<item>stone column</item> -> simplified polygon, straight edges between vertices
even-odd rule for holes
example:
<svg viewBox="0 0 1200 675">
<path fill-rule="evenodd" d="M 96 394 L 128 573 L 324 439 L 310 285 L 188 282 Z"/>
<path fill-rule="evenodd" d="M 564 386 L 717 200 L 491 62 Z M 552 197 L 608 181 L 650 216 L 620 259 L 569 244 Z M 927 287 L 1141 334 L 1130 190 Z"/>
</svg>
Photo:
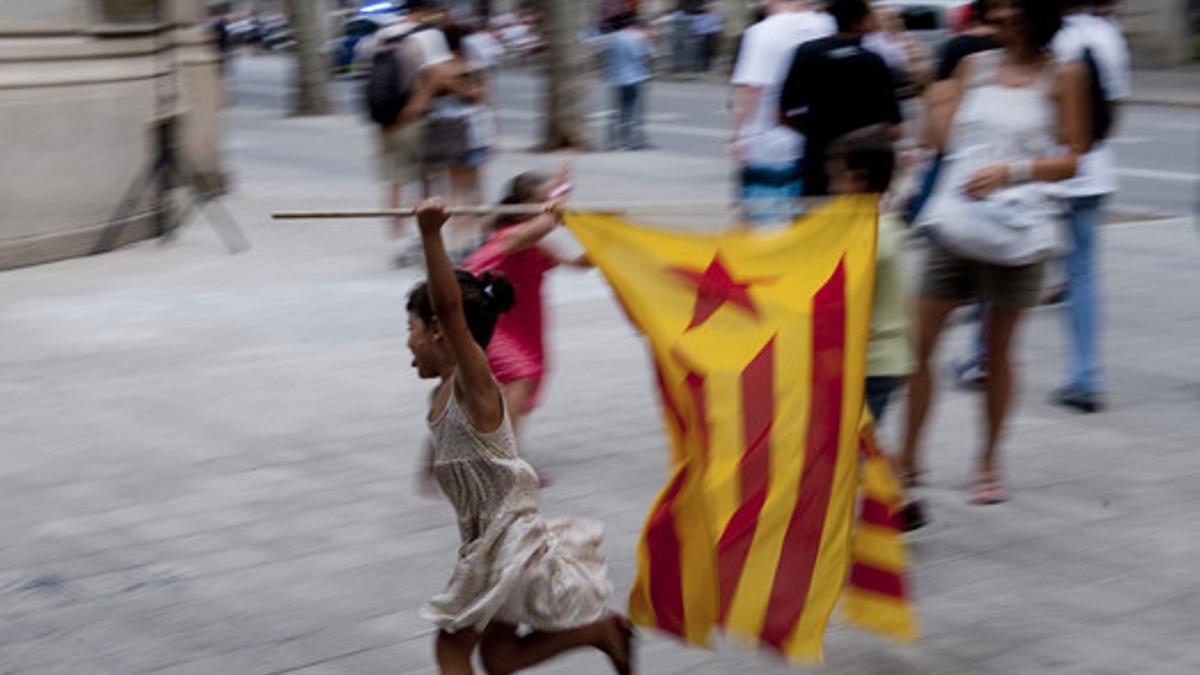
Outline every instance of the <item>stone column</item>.
<svg viewBox="0 0 1200 675">
<path fill-rule="evenodd" d="M 1124 0 L 1120 9 L 1120 18 L 1132 53 L 1134 68 L 1155 68 L 1183 64 L 1191 58 L 1190 29 L 1187 12 L 1187 0 Z"/>
<path fill-rule="evenodd" d="M 173 11 L 173 37 L 176 50 L 174 64 L 179 81 L 182 109 L 181 142 L 186 156 L 202 185 L 217 192 L 226 192 L 228 185 L 228 174 L 223 170 L 221 141 L 223 137 L 220 112 L 229 100 L 228 87 L 233 85 L 227 82 L 222 72 L 220 57 L 213 43 L 213 34 L 205 25 L 204 0 L 169 0 Z M 230 56 L 235 61 L 230 72 L 235 73 L 237 56 Z"/>
<path fill-rule="evenodd" d="M 117 208 L 154 155 L 153 121 L 159 113 L 158 84 L 171 72 L 188 71 L 179 81 L 182 99 L 192 102 L 184 118 L 184 142 L 200 172 L 217 180 L 221 173 L 216 116 L 210 82 L 206 83 L 206 47 L 195 43 L 183 49 L 182 67 L 162 48 L 167 43 L 153 0 L 43 0 L 0 3 L 0 130 L 4 151 L 0 153 L 0 269 L 99 252 L 153 235 L 157 204 L 152 189 L 145 191 L 122 218 L 117 218 Z M 195 10 L 179 33 L 195 32 Z M 202 0 L 179 0 L 180 4 L 203 5 Z"/>
</svg>

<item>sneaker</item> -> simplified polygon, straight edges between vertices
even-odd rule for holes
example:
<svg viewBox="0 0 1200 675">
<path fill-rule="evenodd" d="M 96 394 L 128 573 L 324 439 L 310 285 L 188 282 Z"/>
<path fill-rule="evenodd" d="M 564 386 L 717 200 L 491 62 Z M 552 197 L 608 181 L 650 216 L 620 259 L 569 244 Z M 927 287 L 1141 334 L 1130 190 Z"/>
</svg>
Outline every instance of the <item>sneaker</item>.
<svg viewBox="0 0 1200 675">
<path fill-rule="evenodd" d="M 975 390 L 981 389 L 988 377 L 986 366 L 975 359 L 955 363 L 952 369 L 955 382 L 961 388 Z"/>
<path fill-rule="evenodd" d="M 1046 306 L 1062 305 L 1066 300 L 1067 295 L 1065 285 L 1061 284 L 1050 288 L 1045 291 L 1040 298 L 1040 304 Z"/>
<path fill-rule="evenodd" d="M 1084 413 L 1094 413 L 1105 409 L 1103 398 L 1099 393 L 1081 391 L 1069 388 L 1063 388 L 1054 392 L 1051 396 L 1051 403 L 1075 410 Z"/>
</svg>

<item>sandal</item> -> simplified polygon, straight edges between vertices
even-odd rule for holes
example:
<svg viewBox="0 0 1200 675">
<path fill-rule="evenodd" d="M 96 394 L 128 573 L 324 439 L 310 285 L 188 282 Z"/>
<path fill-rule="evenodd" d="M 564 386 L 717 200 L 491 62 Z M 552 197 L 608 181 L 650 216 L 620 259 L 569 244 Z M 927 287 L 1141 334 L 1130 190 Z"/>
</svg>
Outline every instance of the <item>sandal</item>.
<svg viewBox="0 0 1200 675">
<path fill-rule="evenodd" d="M 994 475 L 980 475 L 975 479 L 971 489 L 971 503 L 978 505 L 993 505 L 1002 503 L 1008 500 L 1008 494 L 1000 478 Z"/>
<path fill-rule="evenodd" d="M 902 487 L 906 489 L 910 489 L 923 486 L 923 482 L 924 470 L 913 468 L 908 469 L 901 469 L 898 473 L 898 477 Z"/>
</svg>

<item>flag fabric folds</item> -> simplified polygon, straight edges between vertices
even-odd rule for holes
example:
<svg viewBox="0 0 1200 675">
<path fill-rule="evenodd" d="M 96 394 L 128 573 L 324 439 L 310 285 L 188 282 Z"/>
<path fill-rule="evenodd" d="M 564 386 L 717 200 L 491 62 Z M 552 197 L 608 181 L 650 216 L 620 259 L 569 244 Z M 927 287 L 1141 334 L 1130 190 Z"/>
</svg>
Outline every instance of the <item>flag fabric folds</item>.
<svg viewBox="0 0 1200 675">
<path fill-rule="evenodd" d="M 910 564 L 898 516 L 903 504 L 903 493 L 890 464 L 876 444 L 872 419 L 865 413 L 860 429 L 860 458 L 861 466 L 860 503 L 852 537 L 850 574 L 840 612 L 847 623 L 907 641 L 914 641 L 917 636 L 917 624 L 906 577 Z"/>
<path fill-rule="evenodd" d="M 640 227 L 608 214 L 568 213 L 565 221 L 612 286 L 620 303 L 649 343 L 673 454 L 669 480 L 649 511 L 638 550 L 638 571 L 628 609 L 633 620 L 706 646 L 717 628 L 734 640 L 777 650 L 796 663 L 820 660 L 825 626 L 848 581 L 856 579 L 845 616 L 856 623 L 908 638 L 912 632 L 896 631 L 908 599 L 868 575 L 885 569 L 902 578 L 903 546 L 880 559 L 871 557 L 879 541 L 891 541 L 881 527 L 853 537 L 856 490 L 859 484 L 865 362 L 875 261 L 876 199 L 869 196 L 846 196 L 827 202 L 784 230 L 761 232 L 688 233 Z M 887 622 L 872 622 L 870 616 L 878 606 L 896 609 Z"/>
</svg>

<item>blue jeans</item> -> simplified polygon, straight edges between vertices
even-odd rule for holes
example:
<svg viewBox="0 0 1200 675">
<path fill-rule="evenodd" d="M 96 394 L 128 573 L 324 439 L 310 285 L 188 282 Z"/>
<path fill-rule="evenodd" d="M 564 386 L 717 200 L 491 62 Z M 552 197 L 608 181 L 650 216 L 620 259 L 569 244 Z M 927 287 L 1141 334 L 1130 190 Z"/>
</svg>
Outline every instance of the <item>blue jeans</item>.
<svg viewBox="0 0 1200 675">
<path fill-rule="evenodd" d="M 905 206 L 904 211 L 905 219 L 910 223 L 914 223 L 931 197 L 942 168 L 943 157 L 940 153 L 934 157 L 926 168 L 918 191 Z"/>
<path fill-rule="evenodd" d="M 880 423 L 890 401 L 891 396 L 895 389 L 903 383 L 905 378 L 898 376 L 867 376 L 865 384 L 865 394 L 866 404 L 877 424 Z"/>
<path fill-rule="evenodd" d="M 1084 393 L 1100 393 L 1103 389 L 1097 351 L 1098 326 L 1100 321 L 1099 292 L 1095 270 L 1096 248 L 1096 230 L 1100 220 L 1103 198 L 1098 196 L 1072 198 L 1069 202 L 1068 224 L 1073 241 L 1073 248 L 1064 258 L 1066 273 L 1066 316 L 1072 344 L 1072 356 L 1064 388 Z"/>
<path fill-rule="evenodd" d="M 610 144 L 613 148 L 630 149 L 640 149 L 646 147 L 646 140 L 643 125 L 644 112 L 643 89 L 644 85 L 640 83 L 624 85 L 617 85 L 614 90 L 617 113 L 610 132 Z"/>
<path fill-rule="evenodd" d="M 974 306 L 973 311 L 977 320 L 976 334 L 972 344 L 971 350 L 966 360 L 961 363 L 963 367 L 974 365 L 978 366 L 986 372 L 987 368 L 987 336 L 989 313 L 989 303 L 983 302 L 977 302 Z"/>
</svg>

